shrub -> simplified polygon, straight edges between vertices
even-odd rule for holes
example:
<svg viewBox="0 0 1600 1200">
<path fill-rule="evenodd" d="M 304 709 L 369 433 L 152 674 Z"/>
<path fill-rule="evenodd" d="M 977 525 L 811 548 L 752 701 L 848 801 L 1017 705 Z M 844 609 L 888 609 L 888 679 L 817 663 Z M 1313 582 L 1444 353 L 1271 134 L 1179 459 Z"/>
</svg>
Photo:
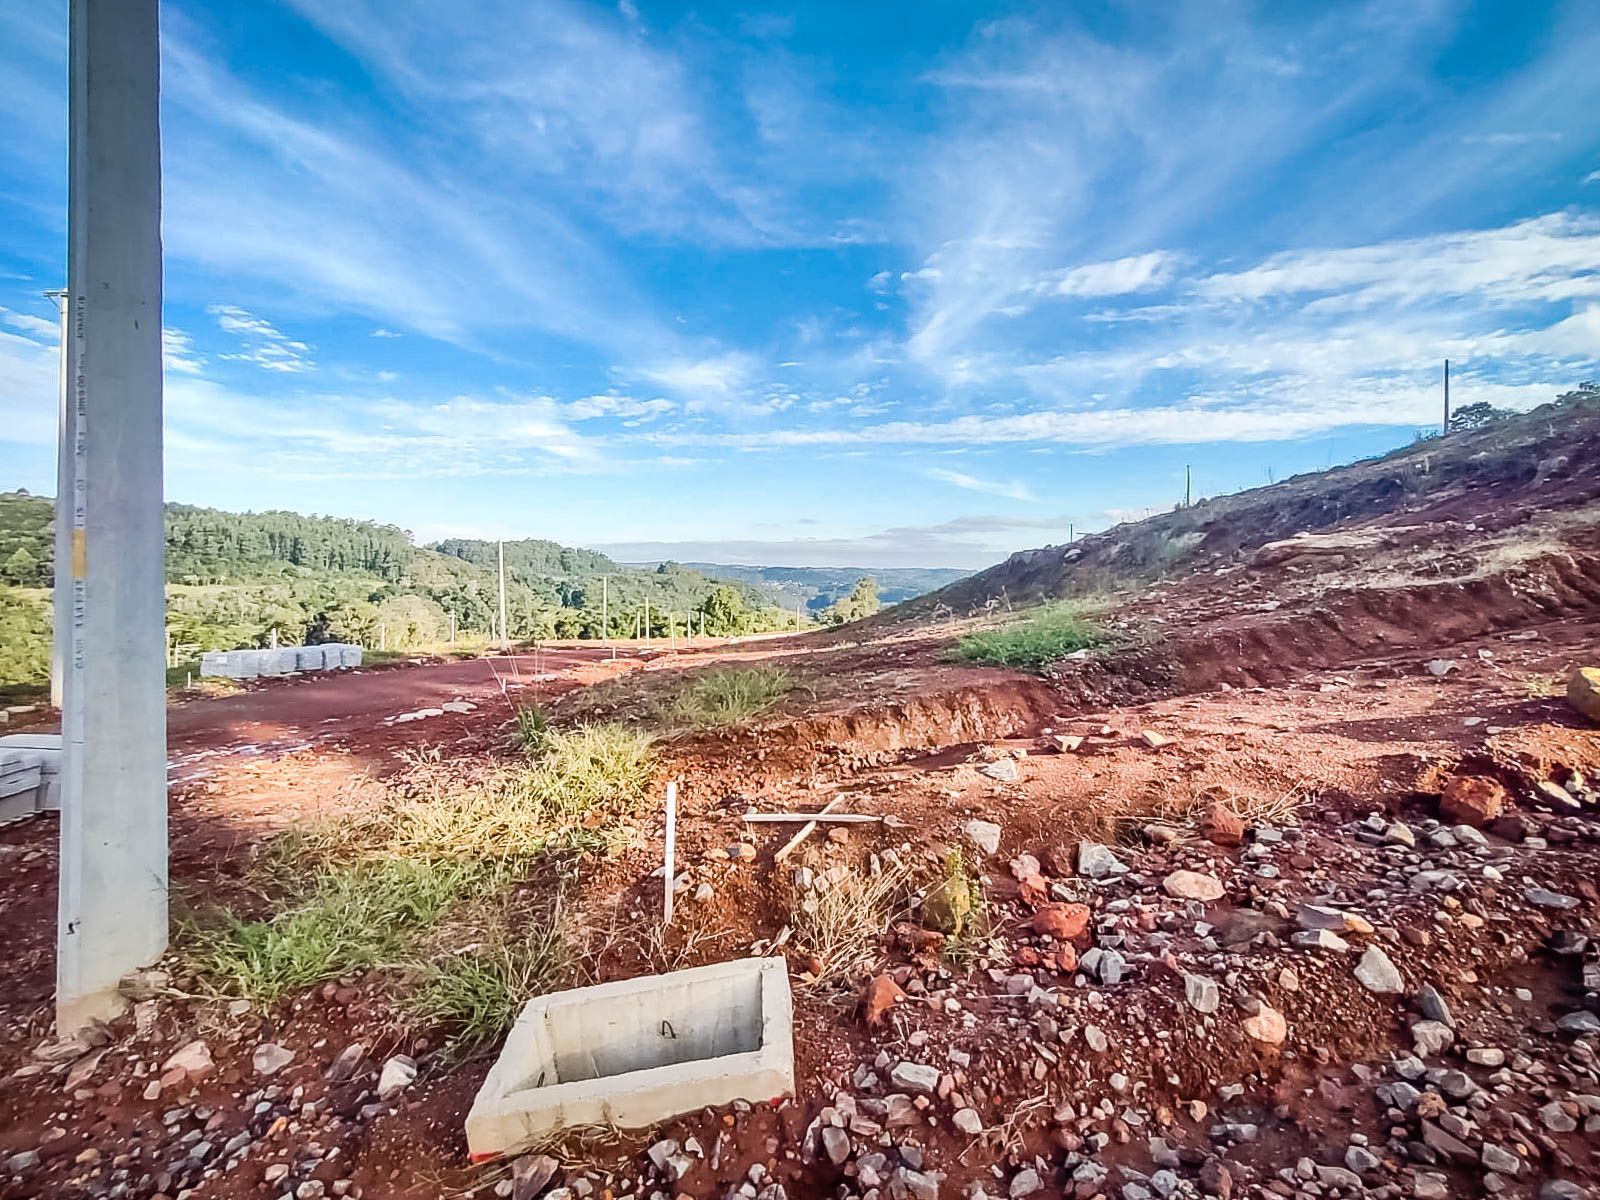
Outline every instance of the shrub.
<svg viewBox="0 0 1600 1200">
<path fill-rule="evenodd" d="M 1066 601 L 1044 606 L 1006 625 L 969 634 L 959 640 L 953 652 L 955 659 L 986 665 L 1038 669 L 1075 651 L 1104 644 L 1109 639 L 1105 629 L 1085 616 L 1087 605 L 1076 601 Z"/>
</svg>

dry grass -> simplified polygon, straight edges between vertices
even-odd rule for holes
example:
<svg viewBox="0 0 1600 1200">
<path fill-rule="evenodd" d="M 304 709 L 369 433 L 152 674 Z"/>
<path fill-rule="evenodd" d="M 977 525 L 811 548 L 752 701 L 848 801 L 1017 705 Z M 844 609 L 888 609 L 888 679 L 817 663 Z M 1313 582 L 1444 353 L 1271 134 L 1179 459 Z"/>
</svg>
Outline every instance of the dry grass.
<svg viewBox="0 0 1600 1200">
<path fill-rule="evenodd" d="M 828 879 L 826 885 L 802 892 L 796 889 L 791 910 L 797 945 L 817 955 L 823 968 L 807 986 L 820 989 L 853 985 L 876 964 L 881 956 L 883 939 L 893 922 L 905 916 L 911 907 L 913 892 L 910 870 L 901 864 L 885 862 L 877 874 L 854 870 L 837 873 L 818 873 L 818 882 Z"/>
</svg>

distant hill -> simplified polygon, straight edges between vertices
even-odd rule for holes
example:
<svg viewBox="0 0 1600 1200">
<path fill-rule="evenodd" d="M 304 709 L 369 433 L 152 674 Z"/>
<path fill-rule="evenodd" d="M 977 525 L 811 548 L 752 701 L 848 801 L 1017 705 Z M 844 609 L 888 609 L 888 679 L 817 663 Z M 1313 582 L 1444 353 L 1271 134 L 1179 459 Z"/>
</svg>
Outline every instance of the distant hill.
<svg viewBox="0 0 1600 1200">
<path fill-rule="evenodd" d="M 1384 455 L 1196 503 L 1080 538 L 1073 543 L 1019 551 L 1003 562 L 872 618 L 879 623 L 921 619 L 940 612 L 961 615 L 1137 587 L 1157 579 L 1226 566 L 1268 542 L 1373 521 L 1403 522 L 1411 514 L 1456 502 L 1467 493 L 1500 498 L 1505 523 L 1530 507 L 1578 507 L 1600 499 L 1600 385 L 1586 382 L 1548 404 L 1518 415 L 1475 405 L 1471 421 L 1453 422 L 1449 435 L 1424 437 Z"/>
<path fill-rule="evenodd" d="M 491 635 L 499 609 L 496 542 L 456 539 L 420 548 L 403 528 L 373 522 L 279 511 L 241 513 L 170 503 L 165 510 L 169 637 L 179 656 L 203 650 L 342 639 L 399 650 L 436 644 L 454 634 L 467 639 Z M 596 552 L 528 538 L 506 543 L 508 624 L 513 638 L 627 636 L 642 627 L 647 603 L 651 636 L 664 636 L 704 617 L 706 633 L 729 635 L 791 627 L 794 619 L 766 593 L 744 582 L 715 580 L 677 563 L 646 570 L 627 568 Z M 53 579 L 53 501 L 18 490 L 0 493 L 0 607 L 37 609 Z M 12 670 L 0 683 L 28 682 L 31 668 Z"/>
<path fill-rule="evenodd" d="M 814 614 L 826 609 L 848 594 L 861 577 L 872 576 L 877 582 L 880 601 L 885 605 L 898 604 L 964 578 L 969 572 L 946 568 L 801 567 L 735 565 L 703 562 L 690 562 L 683 565 L 713 579 L 735 581 L 753 586 L 791 609 L 797 603 L 802 603 Z"/>
</svg>

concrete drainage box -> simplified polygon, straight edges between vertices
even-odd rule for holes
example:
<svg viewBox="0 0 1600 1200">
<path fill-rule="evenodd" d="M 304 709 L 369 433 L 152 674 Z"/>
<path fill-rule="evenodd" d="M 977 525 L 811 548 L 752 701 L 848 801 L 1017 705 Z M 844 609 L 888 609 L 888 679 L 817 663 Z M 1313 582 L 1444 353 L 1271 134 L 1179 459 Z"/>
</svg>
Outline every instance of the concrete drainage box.
<svg viewBox="0 0 1600 1200">
<path fill-rule="evenodd" d="M 621 1128 L 646 1128 L 676 1115 L 737 1100 L 766 1101 L 794 1095 L 791 996 L 785 959 L 777 957 L 738 961 L 573 990 L 531 1000 L 519 1016 L 498 1059 L 478 1093 L 465 1123 L 469 1150 L 475 1162 L 491 1158 L 563 1129 L 609 1125 Z"/>
</svg>

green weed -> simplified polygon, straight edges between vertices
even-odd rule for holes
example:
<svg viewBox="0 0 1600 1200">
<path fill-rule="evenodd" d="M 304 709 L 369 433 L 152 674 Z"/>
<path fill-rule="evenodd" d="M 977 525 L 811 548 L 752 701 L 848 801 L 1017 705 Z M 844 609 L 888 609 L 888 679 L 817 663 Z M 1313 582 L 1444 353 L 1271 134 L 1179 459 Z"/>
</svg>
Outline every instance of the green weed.
<svg viewBox="0 0 1600 1200">
<path fill-rule="evenodd" d="M 765 665 L 752 667 L 717 669 L 696 674 L 687 681 L 672 702 L 665 715 L 669 724 L 691 728 L 717 728 L 739 723 L 754 717 L 774 706 L 781 698 L 796 687 L 796 680 L 791 673 L 779 666 Z"/>
<path fill-rule="evenodd" d="M 563 976 L 571 962 L 570 948 L 559 929 L 559 906 L 554 918 L 528 929 L 520 938 L 497 940 L 463 953 L 438 957 L 426 965 L 421 988 L 408 999 L 408 1007 L 419 1017 L 450 1030 L 453 1045 L 465 1051 L 496 1041 L 507 1032 L 528 999 L 547 991 Z"/>
<path fill-rule="evenodd" d="M 983 665 L 1015 667 L 1036 670 L 1077 650 L 1103 645 L 1108 639 L 1107 630 L 1086 616 L 1087 605 L 1077 601 L 1063 601 L 1041 607 L 1008 624 L 992 629 L 976 631 L 960 639 L 952 652 L 954 658 Z"/>
</svg>

